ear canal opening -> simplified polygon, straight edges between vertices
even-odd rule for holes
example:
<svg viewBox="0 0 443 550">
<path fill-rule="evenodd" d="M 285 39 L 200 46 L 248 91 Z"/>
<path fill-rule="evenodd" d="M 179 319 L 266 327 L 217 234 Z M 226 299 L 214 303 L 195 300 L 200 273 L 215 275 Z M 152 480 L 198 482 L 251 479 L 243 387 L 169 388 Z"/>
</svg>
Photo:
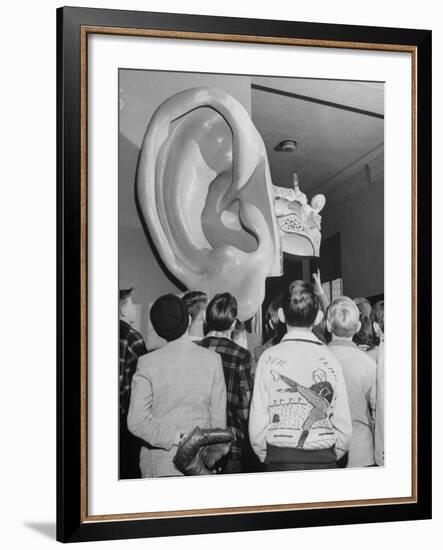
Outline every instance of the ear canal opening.
<svg viewBox="0 0 443 550">
<path fill-rule="evenodd" d="M 223 225 L 229 230 L 237 232 L 238 236 L 238 242 L 236 243 L 237 247 L 245 252 L 253 252 L 257 250 L 258 244 L 258 237 L 254 232 L 243 223 L 240 212 L 241 204 L 239 199 L 237 199 L 227 208 L 221 213 L 220 219 Z"/>
<path fill-rule="evenodd" d="M 243 229 L 239 215 L 240 203 L 237 199 L 227 208 L 221 213 L 221 220 L 225 227 L 235 231 L 239 231 Z"/>
</svg>

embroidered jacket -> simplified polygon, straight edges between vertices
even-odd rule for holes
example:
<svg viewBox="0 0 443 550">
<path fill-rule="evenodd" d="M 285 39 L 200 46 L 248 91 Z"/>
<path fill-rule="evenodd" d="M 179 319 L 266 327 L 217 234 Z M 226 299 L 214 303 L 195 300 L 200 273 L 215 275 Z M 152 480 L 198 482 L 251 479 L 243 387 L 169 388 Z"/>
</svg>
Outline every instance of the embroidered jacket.
<svg viewBox="0 0 443 550">
<path fill-rule="evenodd" d="M 293 330 L 284 336 L 280 343 L 264 351 L 257 366 L 249 422 L 249 433 L 252 447 L 261 461 L 265 461 L 267 444 L 304 450 L 313 450 L 334 448 L 337 458 L 341 458 L 346 452 L 352 432 L 352 426 L 345 383 L 340 365 L 335 357 L 312 332 Z"/>
</svg>

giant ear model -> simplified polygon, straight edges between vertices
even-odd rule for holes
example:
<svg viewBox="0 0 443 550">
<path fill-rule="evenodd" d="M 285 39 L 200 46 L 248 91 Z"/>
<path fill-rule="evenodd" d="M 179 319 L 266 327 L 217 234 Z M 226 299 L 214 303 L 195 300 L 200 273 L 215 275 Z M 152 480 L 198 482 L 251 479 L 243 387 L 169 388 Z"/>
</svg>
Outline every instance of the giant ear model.
<svg viewBox="0 0 443 550">
<path fill-rule="evenodd" d="M 218 292 L 230 292 L 238 299 L 240 320 L 248 320 L 259 310 L 264 298 L 266 277 L 281 275 L 282 257 L 280 232 L 274 209 L 274 193 L 264 143 L 245 109 L 239 102 L 222 90 L 210 88 L 195 88 L 173 95 L 157 109 L 148 126 L 141 149 L 137 174 L 137 191 L 141 210 L 153 241 L 166 266 L 188 289 L 205 291 L 210 298 Z"/>
</svg>

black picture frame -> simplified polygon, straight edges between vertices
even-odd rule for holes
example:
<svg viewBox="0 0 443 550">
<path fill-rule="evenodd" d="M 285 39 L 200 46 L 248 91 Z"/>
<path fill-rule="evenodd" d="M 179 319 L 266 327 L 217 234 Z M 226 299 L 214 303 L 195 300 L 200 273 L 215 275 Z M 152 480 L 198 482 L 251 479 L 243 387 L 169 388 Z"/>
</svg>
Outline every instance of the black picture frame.
<svg viewBox="0 0 443 550">
<path fill-rule="evenodd" d="M 426 519 L 431 517 L 431 207 L 431 31 L 394 28 L 336 25 L 316 23 L 250 19 L 68 7 L 57 9 L 57 342 L 57 540 L 68 542 L 287 528 Z M 82 467 L 86 452 L 82 435 L 85 406 L 85 372 L 80 369 L 87 344 L 82 308 L 86 307 L 87 291 L 85 287 L 86 260 L 82 250 L 82 241 L 85 237 L 82 216 L 88 201 L 82 190 L 82 165 L 84 121 L 82 117 L 82 30 L 86 27 L 132 29 L 233 36 L 271 37 L 276 40 L 323 41 L 326 48 L 338 43 L 370 45 L 387 45 L 391 50 L 400 45 L 415 51 L 416 75 L 415 87 L 416 103 L 414 140 L 416 147 L 415 172 L 416 182 L 415 207 L 415 273 L 413 294 L 416 310 L 414 332 L 417 368 L 413 377 L 416 393 L 414 422 L 415 430 L 416 492 L 414 501 L 396 502 L 389 504 L 348 506 L 241 513 L 229 513 L 143 519 L 89 520 L 84 512 L 85 496 L 81 486 L 85 479 Z"/>
</svg>

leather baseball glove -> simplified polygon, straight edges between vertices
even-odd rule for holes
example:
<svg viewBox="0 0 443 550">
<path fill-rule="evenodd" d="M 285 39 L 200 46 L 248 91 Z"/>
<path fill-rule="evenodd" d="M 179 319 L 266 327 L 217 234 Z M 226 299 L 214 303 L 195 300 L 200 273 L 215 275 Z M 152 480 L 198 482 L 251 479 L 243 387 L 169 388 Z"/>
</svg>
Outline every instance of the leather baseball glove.
<svg viewBox="0 0 443 550">
<path fill-rule="evenodd" d="M 183 438 L 177 449 L 173 462 L 179 471 L 188 476 L 203 475 L 207 475 L 212 474 L 215 464 L 225 455 L 229 452 L 233 435 L 230 430 L 220 429 L 201 429 L 197 427 Z"/>
</svg>

